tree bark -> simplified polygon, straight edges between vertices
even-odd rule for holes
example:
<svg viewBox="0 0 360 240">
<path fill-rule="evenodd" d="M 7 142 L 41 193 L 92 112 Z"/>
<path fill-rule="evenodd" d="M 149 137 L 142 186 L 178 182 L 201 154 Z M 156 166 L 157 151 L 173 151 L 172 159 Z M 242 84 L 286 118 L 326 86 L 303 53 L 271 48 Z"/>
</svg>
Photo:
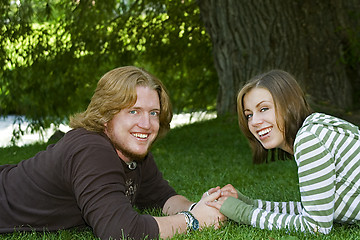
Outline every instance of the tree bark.
<svg viewBox="0 0 360 240">
<path fill-rule="evenodd" d="M 298 81 L 310 98 L 316 102 L 348 109 L 352 107 L 354 101 L 353 96 L 354 92 L 360 89 L 352 87 L 359 84 L 351 79 L 360 79 L 360 74 L 358 70 L 351 69 L 345 64 L 341 62 L 349 45 L 350 38 L 348 29 L 355 29 L 359 23 L 360 17 L 351 18 L 351 11 L 360 13 L 360 2 L 356 0 L 342 0 L 316 1 L 312 0 L 296 1 L 266 0 L 258 1 L 236 0 L 198 0 L 202 19 L 206 29 L 212 39 L 214 60 L 220 84 L 217 102 L 217 110 L 219 115 L 236 112 L 236 95 L 245 82 L 255 75 L 276 68 L 290 72 Z"/>
</svg>

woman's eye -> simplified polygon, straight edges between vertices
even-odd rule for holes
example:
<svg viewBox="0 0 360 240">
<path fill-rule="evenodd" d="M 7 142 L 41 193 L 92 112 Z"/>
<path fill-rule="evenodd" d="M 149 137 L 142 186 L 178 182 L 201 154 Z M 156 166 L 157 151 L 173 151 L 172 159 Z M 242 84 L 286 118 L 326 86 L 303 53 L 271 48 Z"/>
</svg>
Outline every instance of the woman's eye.
<svg viewBox="0 0 360 240">
<path fill-rule="evenodd" d="M 264 107 L 259 110 L 262 112 L 269 110 L 269 108 L 265 107 Z"/>
<path fill-rule="evenodd" d="M 245 114 L 245 117 L 248 121 L 252 116 L 253 114 Z"/>
<path fill-rule="evenodd" d="M 131 114 L 136 114 L 138 112 L 136 110 L 132 110 L 128 112 Z"/>
</svg>

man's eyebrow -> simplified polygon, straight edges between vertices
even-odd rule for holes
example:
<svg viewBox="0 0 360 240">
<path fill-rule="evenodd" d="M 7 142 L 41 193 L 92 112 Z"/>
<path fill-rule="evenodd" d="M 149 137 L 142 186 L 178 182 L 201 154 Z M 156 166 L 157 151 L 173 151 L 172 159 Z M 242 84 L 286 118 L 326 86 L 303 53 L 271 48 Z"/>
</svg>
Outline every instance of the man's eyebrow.
<svg viewBox="0 0 360 240">
<path fill-rule="evenodd" d="M 140 110 L 144 109 L 142 107 L 134 106 L 132 107 L 129 108 L 131 109 Z M 157 108 L 153 108 L 155 109 L 151 109 L 151 111 L 161 111 L 161 109 Z"/>
</svg>

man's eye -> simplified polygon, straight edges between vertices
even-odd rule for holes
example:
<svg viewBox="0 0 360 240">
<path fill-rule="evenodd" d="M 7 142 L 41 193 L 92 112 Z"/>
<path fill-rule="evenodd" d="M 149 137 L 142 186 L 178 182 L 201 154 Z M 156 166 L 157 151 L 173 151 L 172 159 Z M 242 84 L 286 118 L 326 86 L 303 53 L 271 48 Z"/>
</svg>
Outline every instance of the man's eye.
<svg viewBox="0 0 360 240">
<path fill-rule="evenodd" d="M 128 112 L 131 114 L 136 114 L 138 112 L 136 110 L 132 110 Z"/>
<path fill-rule="evenodd" d="M 159 112 L 152 111 L 151 113 L 150 111 L 150 115 L 153 116 L 158 116 L 159 114 Z"/>
</svg>

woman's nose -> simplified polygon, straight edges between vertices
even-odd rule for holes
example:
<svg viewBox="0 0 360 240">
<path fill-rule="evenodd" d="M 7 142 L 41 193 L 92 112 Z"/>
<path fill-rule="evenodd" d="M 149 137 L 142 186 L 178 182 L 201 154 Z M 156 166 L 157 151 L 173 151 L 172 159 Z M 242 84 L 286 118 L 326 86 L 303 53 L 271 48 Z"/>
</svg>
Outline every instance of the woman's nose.
<svg viewBox="0 0 360 240">
<path fill-rule="evenodd" d="M 259 114 L 253 114 L 251 124 L 255 126 L 260 124 L 263 123 L 263 120 Z"/>
</svg>

